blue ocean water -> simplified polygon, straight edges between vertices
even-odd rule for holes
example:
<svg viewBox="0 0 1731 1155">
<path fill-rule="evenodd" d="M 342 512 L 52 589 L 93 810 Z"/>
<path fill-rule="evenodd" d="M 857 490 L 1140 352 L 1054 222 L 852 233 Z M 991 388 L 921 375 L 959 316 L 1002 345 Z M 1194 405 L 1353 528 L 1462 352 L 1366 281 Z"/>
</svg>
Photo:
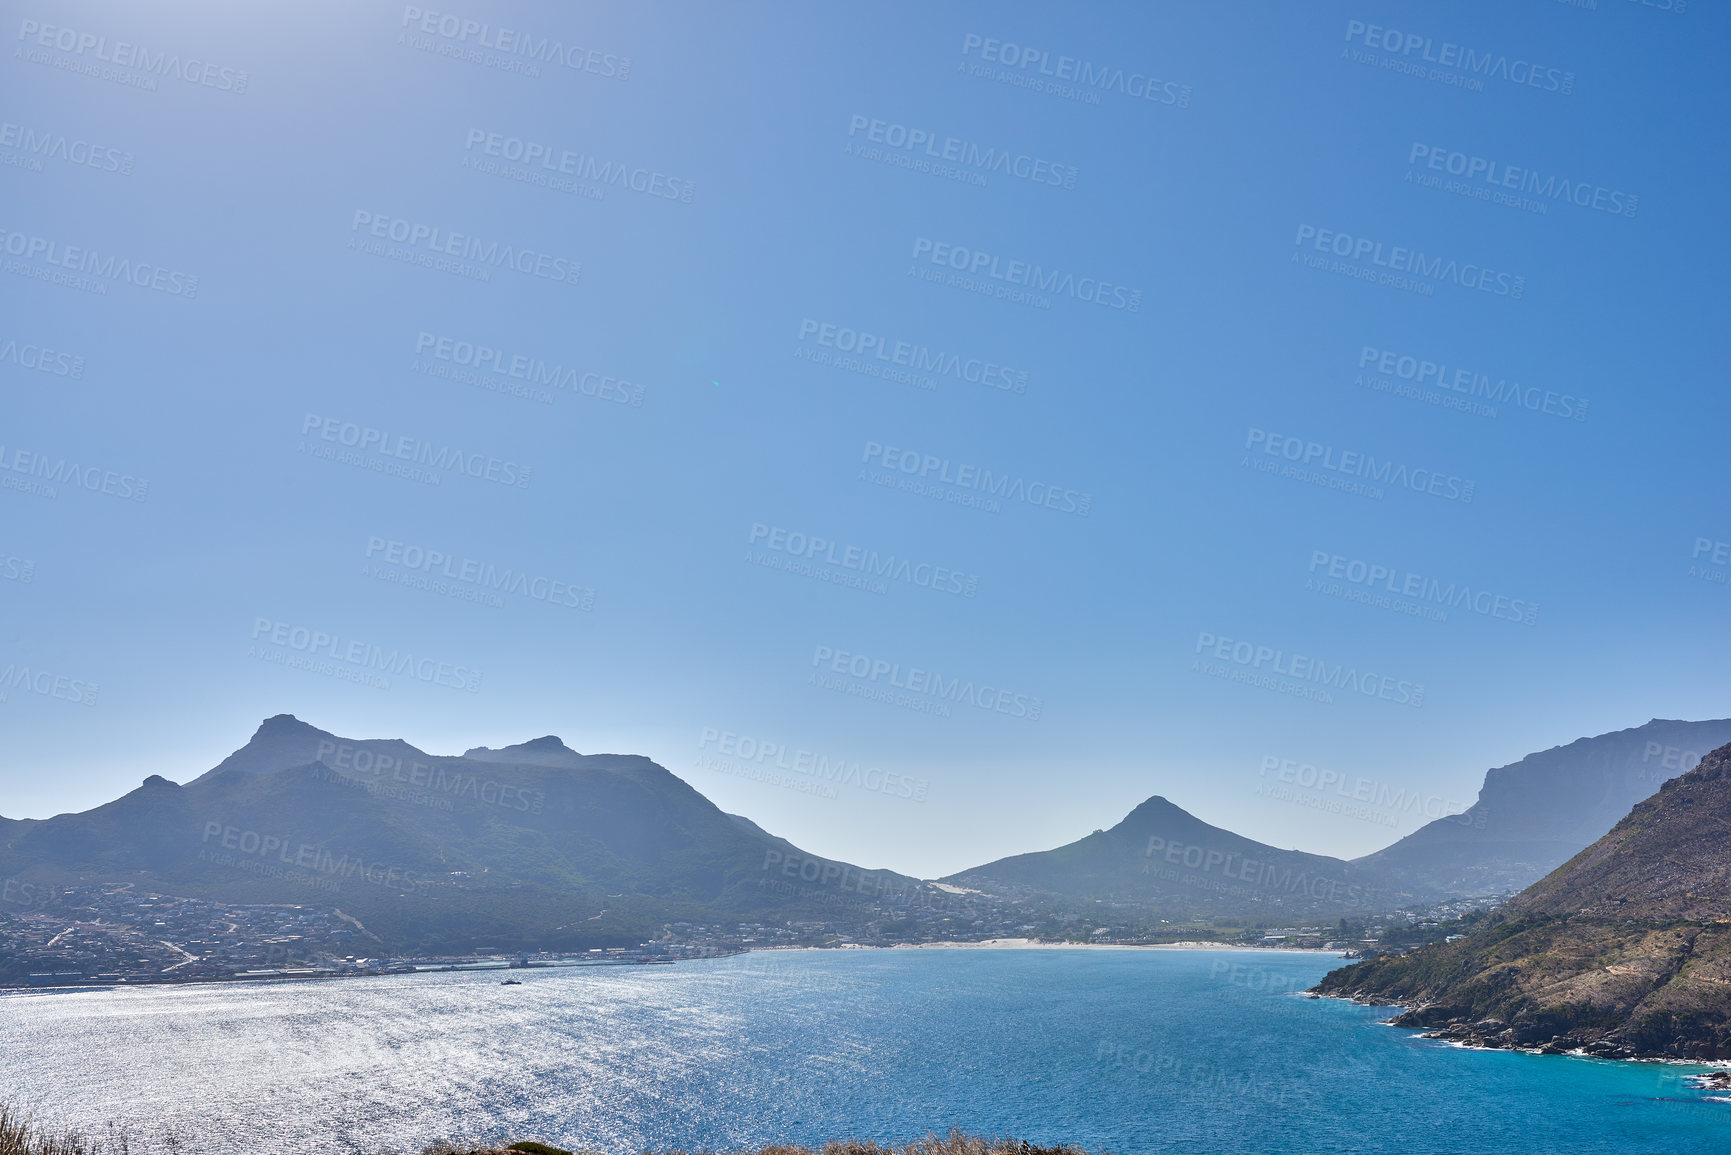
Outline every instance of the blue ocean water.
<svg viewBox="0 0 1731 1155">
<path fill-rule="evenodd" d="M 1377 1024 L 1387 1012 L 1298 995 L 1338 960 L 1294 952 L 972 950 L 768 952 L 682 965 L 526 972 L 523 986 L 503 987 L 497 972 L 284 984 L 22 994 L 0 999 L 0 1096 L 50 1119 L 96 1126 L 113 1119 L 147 1140 L 172 1127 L 194 1151 L 270 1153 L 413 1151 L 435 1138 L 521 1139 L 620 1153 L 671 1148 L 723 1150 L 845 1137 L 903 1140 L 953 1127 L 1116 1152 L 1279 1153 L 1704 1152 L 1731 1142 L 1731 1107 L 1686 1086 L 1687 1067 L 1468 1051 Z"/>
</svg>

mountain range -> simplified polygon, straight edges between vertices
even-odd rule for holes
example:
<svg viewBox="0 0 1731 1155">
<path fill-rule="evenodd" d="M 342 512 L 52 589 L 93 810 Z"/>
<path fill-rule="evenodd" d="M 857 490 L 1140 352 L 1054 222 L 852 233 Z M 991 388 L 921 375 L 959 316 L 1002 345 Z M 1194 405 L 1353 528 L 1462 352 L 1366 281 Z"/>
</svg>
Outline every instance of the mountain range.
<svg viewBox="0 0 1731 1155">
<path fill-rule="evenodd" d="M 1712 751 L 1694 768 L 1639 803 L 1606 834 L 1491 914 L 1469 935 L 1397 955 L 1380 957 L 1332 972 L 1315 988 L 1318 993 L 1407 1008 L 1394 1025 L 1428 1028 L 1433 1036 L 1481 1046 L 1584 1053 L 1612 1058 L 1731 1059 L 1731 744 Z"/>
<path fill-rule="evenodd" d="M 646 757 L 578 754 L 552 736 L 498 750 L 475 748 L 456 758 L 431 755 L 399 740 L 348 740 L 282 714 L 265 721 L 245 747 L 183 787 L 153 774 L 136 790 L 90 811 L 42 820 L 8 820 L 0 829 L 0 873 L 51 887 L 79 881 L 135 882 L 162 892 L 231 903 L 333 903 L 380 941 L 402 950 L 461 951 L 485 944 L 501 949 L 575 949 L 639 943 L 671 919 L 827 919 L 838 904 L 859 911 L 918 900 L 928 889 L 907 875 L 831 862 L 723 812 L 689 785 Z"/>
<path fill-rule="evenodd" d="M 1439 818 L 1383 850 L 1356 860 L 1354 864 L 1385 878 L 1390 888 L 1413 887 L 1462 895 L 1513 894 L 1547 874 L 1606 832 L 1638 802 L 1652 795 L 1663 782 L 1692 768 L 1706 753 L 1731 741 L 1731 719 L 1693 722 L 1655 719 L 1642 726 L 1577 740 L 1488 771 L 1476 803 L 1460 815 Z"/>
<path fill-rule="evenodd" d="M 1477 803 L 1463 815 L 1440 819 L 1373 855 L 1350 861 L 1269 846 L 1208 824 L 1163 797 L 1151 797 L 1114 826 L 1061 847 L 1004 858 L 928 883 L 888 869 L 828 860 L 722 810 L 668 770 L 639 755 L 579 754 L 552 735 L 496 750 L 478 746 L 458 756 L 431 755 L 399 739 L 348 740 L 283 714 L 266 720 L 244 747 L 182 786 L 153 775 L 134 791 L 92 810 L 40 820 L 0 820 L 0 875 L 50 887 L 80 882 L 133 883 L 167 893 L 222 902 L 333 904 L 393 949 L 451 952 L 477 948 L 566 950 L 638 943 L 670 921 L 804 921 L 879 926 L 912 909 L 972 900 L 1152 922 L 1333 920 L 1525 886 L 1574 854 L 1714 742 L 1731 741 L 1731 721 L 1661 721 L 1560 746 L 1488 772 Z"/>
<path fill-rule="evenodd" d="M 1118 824 L 1056 849 L 1003 858 L 947 877 L 945 883 L 1006 895 L 1051 894 L 1073 900 L 1152 906 L 1174 920 L 1208 916 L 1321 917 L 1382 911 L 1458 897 L 1514 893 L 1541 877 L 1597 838 L 1638 802 L 1701 759 L 1701 753 L 1731 740 L 1731 720 L 1689 722 L 1655 719 L 1642 726 L 1579 740 L 1488 771 L 1477 802 L 1462 814 L 1440 817 L 1381 851 L 1351 861 L 1268 846 L 1205 823 L 1162 797 L 1150 798 Z M 1343 785 L 1336 791 L 1349 802 L 1357 796 Z M 1398 812 L 1406 797 L 1384 798 Z"/>
<path fill-rule="evenodd" d="M 1257 917 L 1278 922 L 1291 918 L 1338 917 L 1348 912 L 1364 913 L 1437 898 L 1434 893 L 1388 892 L 1381 878 L 1341 859 L 1272 847 L 1206 823 L 1158 795 L 1139 805 L 1118 824 L 1056 849 L 1007 857 L 945 878 L 947 884 L 1009 897 L 1050 895 L 1076 903 L 1094 902 L 1154 911 L 1173 922 L 1205 921 L 1213 917 Z"/>
</svg>

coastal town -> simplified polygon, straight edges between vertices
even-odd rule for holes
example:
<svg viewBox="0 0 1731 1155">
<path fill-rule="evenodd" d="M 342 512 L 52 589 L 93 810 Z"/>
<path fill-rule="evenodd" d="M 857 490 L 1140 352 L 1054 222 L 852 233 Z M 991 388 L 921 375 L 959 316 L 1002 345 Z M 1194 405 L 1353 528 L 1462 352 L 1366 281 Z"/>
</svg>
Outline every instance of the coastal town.
<svg viewBox="0 0 1731 1155">
<path fill-rule="evenodd" d="M 1460 920 L 1495 906 L 1500 899 L 1474 899 L 1380 917 L 1373 923 L 1277 926 L 1152 924 L 1115 911 L 1110 921 L 1049 909 L 1032 913 L 1028 906 L 970 892 L 938 891 L 928 903 L 876 911 L 870 919 L 665 923 L 660 934 L 633 945 L 597 947 L 565 954 L 481 947 L 454 957 L 388 953 L 361 922 L 335 907 L 306 904 L 237 904 L 163 895 L 128 884 L 85 885 L 55 890 L 13 880 L 0 885 L 0 987 L 58 987 L 346 977 L 452 970 L 659 964 L 774 949 L 883 947 L 1002 941 L 1081 945 L 1144 946 L 1200 940 L 1273 949 L 1340 950 L 1346 957 L 1368 957 L 1434 940 Z"/>
</svg>

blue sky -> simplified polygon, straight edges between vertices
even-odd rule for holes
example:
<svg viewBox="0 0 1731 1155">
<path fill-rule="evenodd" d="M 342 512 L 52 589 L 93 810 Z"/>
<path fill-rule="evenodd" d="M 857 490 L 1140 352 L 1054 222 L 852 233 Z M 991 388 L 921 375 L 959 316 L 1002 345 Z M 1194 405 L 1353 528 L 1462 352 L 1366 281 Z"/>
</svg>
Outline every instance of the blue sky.
<svg viewBox="0 0 1731 1155">
<path fill-rule="evenodd" d="M 399 736 L 439 753 L 557 733 L 577 750 L 648 753 L 722 805 L 823 854 L 930 875 L 1082 836 L 1158 793 L 1209 821 L 1285 847 L 1362 855 L 1421 824 L 1417 810 L 1322 811 L 1314 793 L 1270 795 L 1270 765 L 1308 766 L 1462 809 L 1489 765 L 1651 718 L 1728 714 L 1721 648 L 1731 527 L 1721 472 L 1725 13 L 1603 0 L 1593 9 L 1536 0 L 1457 11 L 1368 0 L 1345 4 L 838 6 L 291 5 L 34 4 L 13 20 L 0 100 L 6 274 L 0 286 L 0 671 L 0 814 L 34 818 L 102 803 L 152 773 L 189 780 L 282 711 L 351 737 Z"/>
</svg>

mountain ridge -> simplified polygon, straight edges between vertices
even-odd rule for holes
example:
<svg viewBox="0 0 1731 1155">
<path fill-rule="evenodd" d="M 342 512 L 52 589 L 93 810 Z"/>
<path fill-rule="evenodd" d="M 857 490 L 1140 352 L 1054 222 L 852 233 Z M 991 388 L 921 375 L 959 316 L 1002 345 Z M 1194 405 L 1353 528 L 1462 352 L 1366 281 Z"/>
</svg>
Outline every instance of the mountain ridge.
<svg viewBox="0 0 1731 1155">
<path fill-rule="evenodd" d="M 1463 814 L 1438 818 L 1385 848 L 1352 860 L 1357 866 L 1388 876 L 1393 886 L 1470 895 L 1514 893 L 1537 881 L 1610 829 L 1636 803 L 1652 795 L 1664 780 L 1682 773 L 1707 752 L 1731 742 L 1731 718 L 1691 722 L 1655 718 L 1640 726 L 1577 739 L 1488 770 L 1476 800 Z"/>
<path fill-rule="evenodd" d="M 1387 893 L 1375 876 L 1342 859 L 1295 850 L 1284 850 L 1209 824 L 1158 794 L 1137 805 L 1115 825 L 1053 849 L 1009 856 L 943 877 L 939 882 L 994 893 L 1039 893 L 1073 901 L 1097 901 L 1142 909 L 1173 921 L 1210 917 L 1322 917 L 1384 909 L 1418 896 Z"/>
<path fill-rule="evenodd" d="M 863 922 L 890 893 L 918 893 L 920 881 L 891 871 L 837 863 L 726 814 L 687 782 L 640 755 L 579 755 L 551 736 L 473 757 L 429 755 L 401 739 L 346 739 L 284 714 L 262 722 L 248 743 L 182 786 L 156 773 L 114 800 L 80 813 L 0 825 L 0 877 L 30 878 L 51 886 L 83 881 L 144 884 L 187 897 L 236 902 L 315 902 L 336 900 L 395 948 L 453 951 L 478 941 L 542 950 L 631 945 L 658 934 L 668 919 L 822 919 L 841 900 Z M 816 879 L 785 875 L 789 863 Z"/>
<path fill-rule="evenodd" d="M 1426 1028 L 1433 1036 L 1484 1047 L 1582 1053 L 1609 1058 L 1731 1059 L 1731 836 L 1731 744 L 1726 744 L 1634 806 L 1609 832 L 1489 916 L 1478 930 L 1459 939 L 1331 971 L 1314 993 L 1406 1008 L 1394 1025 Z"/>
</svg>

